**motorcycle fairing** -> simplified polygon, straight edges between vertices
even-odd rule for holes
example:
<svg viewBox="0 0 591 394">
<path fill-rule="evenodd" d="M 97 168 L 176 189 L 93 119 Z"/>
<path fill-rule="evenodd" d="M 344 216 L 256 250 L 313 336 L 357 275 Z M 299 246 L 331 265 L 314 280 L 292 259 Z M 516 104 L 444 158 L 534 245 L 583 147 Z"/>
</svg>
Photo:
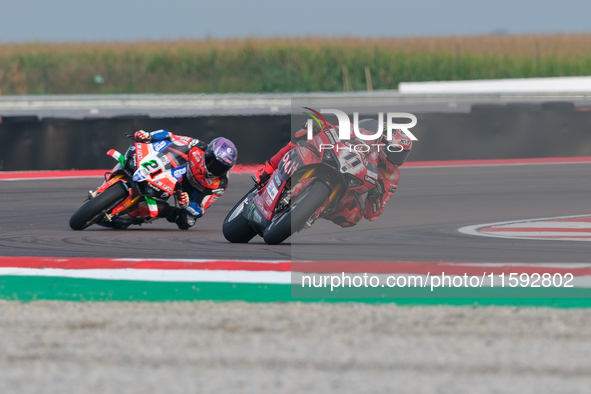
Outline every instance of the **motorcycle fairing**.
<svg viewBox="0 0 591 394">
<path fill-rule="evenodd" d="M 165 200 L 173 194 L 177 182 L 187 173 L 187 168 L 175 150 L 169 150 L 170 141 L 157 141 L 151 144 L 137 143 L 126 152 L 125 156 L 112 149 L 107 153 L 118 161 L 117 169 L 127 169 L 127 175 L 115 173 L 97 190 L 97 194 L 102 192 L 117 182 L 121 182 L 129 192 L 129 196 L 110 212 L 112 216 L 123 213 L 138 203 L 141 196 L 143 195 L 149 217 L 153 218 L 158 215 L 157 199 Z M 144 182 L 145 187 L 139 187 L 138 183 Z M 132 174 L 132 183 L 127 177 Z"/>
<path fill-rule="evenodd" d="M 300 161 L 293 161 L 291 160 L 293 153 L 292 151 L 286 153 L 280 162 L 278 167 L 269 180 L 261 190 L 254 198 L 253 201 L 256 206 L 265 219 L 270 220 L 272 219 L 277 202 L 281 196 L 287 182 L 300 165 Z"/>
<path fill-rule="evenodd" d="M 268 212 L 256 202 L 257 199 L 260 195 L 260 191 L 259 194 L 252 194 L 248 196 L 247 205 L 246 203 L 245 208 L 242 213 L 252 226 L 258 234 L 262 236 L 265 228 L 270 224 L 270 219 L 267 219 Z"/>
<path fill-rule="evenodd" d="M 167 150 L 171 142 L 162 140 L 164 141 L 157 141 L 151 144 L 140 143 L 136 143 L 136 156 L 137 168 L 134 173 L 132 180 L 136 182 L 146 181 L 147 183 L 164 192 L 160 197 L 168 197 L 173 193 L 177 183 L 187 171 L 185 165 L 179 166 L 179 161 L 177 157 L 172 161 L 170 156 L 177 156 Z"/>
<path fill-rule="evenodd" d="M 96 191 L 97 195 L 103 192 L 110 187 L 121 180 L 124 177 L 121 175 L 115 175 L 101 185 Z"/>
</svg>

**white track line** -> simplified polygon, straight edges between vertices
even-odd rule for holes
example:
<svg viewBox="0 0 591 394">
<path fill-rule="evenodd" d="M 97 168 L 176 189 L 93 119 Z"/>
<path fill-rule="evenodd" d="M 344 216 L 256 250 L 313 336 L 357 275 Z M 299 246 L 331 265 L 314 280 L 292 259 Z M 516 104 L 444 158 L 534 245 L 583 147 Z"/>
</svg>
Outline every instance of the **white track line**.
<svg viewBox="0 0 591 394">
<path fill-rule="evenodd" d="M 492 227 L 495 228 L 533 228 L 533 229 L 542 227 L 547 228 L 551 228 L 578 229 L 591 229 L 591 222 L 569 222 L 565 221 L 559 222 L 549 222 L 544 221 L 540 222 L 521 222 L 500 226 L 502 227 Z M 540 224 L 543 223 L 543 225 Z"/>
<path fill-rule="evenodd" d="M 0 268 L 0 276 L 27 276 L 60 277 L 84 279 L 115 280 L 150 281 L 163 282 L 201 282 L 248 283 L 291 284 L 291 271 L 259 271 L 215 270 L 172 270 L 150 269 L 65 269 L 45 268 L 41 269 L 31 268 L 8 268 Z"/>
<path fill-rule="evenodd" d="M 576 233 L 559 233 L 559 235 L 563 235 L 563 238 L 548 238 L 538 237 L 516 236 L 520 232 L 510 232 L 511 235 L 505 235 L 499 232 L 492 232 L 488 233 L 479 231 L 480 229 L 488 227 L 493 227 L 509 225 L 515 225 L 512 227 L 526 227 L 525 224 L 538 222 L 538 227 L 551 227 L 549 222 L 539 223 L 545 221 L 555 221 L 551 224 L 560 223 L 568 223 L 573 224 L 582 222 L 557 222 L 555 220 L 577 218 L 591 216 L 591 214 L 586 214 L 582 215 L 578 215 L 546 218 L 518 220 L 482 224 L 467 226 L 458 229 L 459 232 L 468 235 L 512 239 L 545 240 L 551 240 L 586 241 L 591 241 L 591 238 L 566 238 L 569 234 L 570 236 L 581 235 L 586 235 L 586 232 Z M 556 233 L 546 233 L 550 236 Z M 530 226 L 535 228 L 535 223 Z M 574 228 L 581 228 L 579 227 L 571 227 Z"/>
</svg>

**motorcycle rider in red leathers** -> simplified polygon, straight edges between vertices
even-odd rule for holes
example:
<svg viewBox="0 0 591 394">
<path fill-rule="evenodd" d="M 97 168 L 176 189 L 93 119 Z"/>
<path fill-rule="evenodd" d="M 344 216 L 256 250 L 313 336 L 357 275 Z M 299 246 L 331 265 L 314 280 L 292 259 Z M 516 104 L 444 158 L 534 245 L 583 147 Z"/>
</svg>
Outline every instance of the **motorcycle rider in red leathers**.
<svg viewBox="0 0 591 394">
<path fill-rule="evenodd" d="M 193 226 L 198 218 L 204 214 L 207 208 L 213 204 L 224 192 L 228 186 L 228 174 L 236 162 L 237 156 L 237 150 L 233 143 L 227 139 L 222 137 L 216 138 L 208 144 L 198 139 L 185 136 L 176 135 L 165 130 L 159 130 L 149 133 L 141 130 L 134 133 L 133 138 L 139 142 L 151 142 L 165 140 L 173 142 L 177 148 L 177 152 L 187 160 L 187 172 L 177 186 L 177 197 L 180 208 L 173 207 L 166 203 L 159 205 L 158 217 L 166 218 L 170 222 L 175 222 L 180 229 L 186 230 Z"/>
<path fill-rule="evenodd" d="M 398 167 L 404 162 L 412 147 L 412 141 L 404 135 L 402 131 L 397 130 L 397 135 L 403 137 L 397 142 L 394 138 L 390 142 L 383 136 L 374 144 L 383 144 L 377 152 L 377 148 L 373 148 L 368 155 L 369 159 L 377 161 L 378 179 L 374 187 L 367 193 L 363 212 L 356 198 L 349 203 L 340 207 L 325 218 L 342 227 L 351 227 L 358 223 L 363 216 L 370 221 L 375 221 L 383 212 L 386 205 L 397 189 L 400 171 Z M 276 154 L 267 161 L 262 168 L 255 172 L 252 177 L 257 184 L 262 185 L 267 181 L 278 166 L 282 158 L 295 146 L 290 142 Z M 366 120 L 359 122 L 360 131 L 364 133 L 363 126 L 368 128 L 377 127 L 378 120 Z M 300 129 L 296 134 L 296 138 L 306 133 L 306 129 Z M 395 145 L 398 149 L 392 149 L 396 152 L 391 152 L 387 149 L 387 145 Z M 339 129 L 335 126 L 327 123 L 328 128 Z M 315 134 L 321 131 L 315 124 Z M 405 149 L 399 149 L 400 146 Z"/>
</svg>

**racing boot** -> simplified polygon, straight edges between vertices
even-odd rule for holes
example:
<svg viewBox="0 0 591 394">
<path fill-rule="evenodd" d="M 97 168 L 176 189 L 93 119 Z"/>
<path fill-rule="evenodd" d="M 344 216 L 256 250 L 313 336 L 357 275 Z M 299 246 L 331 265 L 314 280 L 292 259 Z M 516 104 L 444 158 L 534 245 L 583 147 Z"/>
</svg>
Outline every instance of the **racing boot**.
<svg viewBox="0 0 591 394">
<path fill-rule="evenodd" d="M 196 218 L 190 215 L 186 212 L 182 211 L 179 215 L 175 222 L 180 230 L 187 230 L 193 226 L 196 222 Z"/>
<path fill-rule="evenodd" d="M 168 222 L 175 223 L 176 221 L 179 217 L 182 211 L 182 209 L 175 207 L 171 206 L 167 203 L 160 211 L 158 215 L 159 218 L 166 218 Z"/>
</svg>

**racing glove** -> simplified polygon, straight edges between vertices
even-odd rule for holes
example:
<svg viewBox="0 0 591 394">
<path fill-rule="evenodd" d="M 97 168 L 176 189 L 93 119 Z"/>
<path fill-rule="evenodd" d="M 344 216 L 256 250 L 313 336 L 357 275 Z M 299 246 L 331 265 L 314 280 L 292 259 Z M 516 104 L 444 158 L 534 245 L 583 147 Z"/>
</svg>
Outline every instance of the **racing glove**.
<svg viewBox="0 0 591 394">
<path fill-rule="evenodd" d="M 380 211 L 382 207 L 382 200 L 385 193 L 384 183 L 380 178 L 376 183 L 375 187 L 369 191 L 367 197 L 367 201 L 371 204 L 372 210 L 374 214 Z"/>
<path fill-rule="evenodd" d="M 138 142 L 149 142 L 151 139 L 151 135 L 145 131 L 143 130 L 139 130 L 134 133 L 133 139 L 137 141 Z"/>
<path fill-rule="evenodd" d="M 184 192 L 179 192 L 178 195 L 177 199 L 179 206 L 183 209 L 187 208 L 189 206 L 189 202 L 190 202 L 188 193 L 183 191 Z"/>
<path fill-rule="evenodd" d="M 252 176 L 253 181 L 258 185 L 261 186 L 265 184 L 267 180 L 268 180 L 275 170 L 275 168 L 271 165 L 269 161 L 268 161 L 266 162 L 265 162 L 264 166 L 255 172 Z"/>
</svg>

